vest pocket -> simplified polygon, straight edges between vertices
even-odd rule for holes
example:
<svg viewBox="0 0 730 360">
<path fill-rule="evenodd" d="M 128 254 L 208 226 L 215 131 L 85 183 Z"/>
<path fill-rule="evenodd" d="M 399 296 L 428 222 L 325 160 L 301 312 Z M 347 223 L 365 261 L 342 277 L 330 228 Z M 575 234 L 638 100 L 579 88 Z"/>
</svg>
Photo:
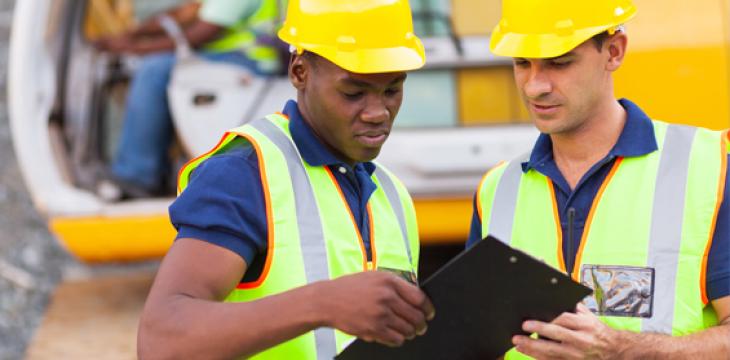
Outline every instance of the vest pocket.
<svg viewBox="0 0 730 360">
<path fill-rule="evenodd" d="M 583 302 L 594 314 L 602 316 L 614 316 L 627 317 L 650 318 L 652 314 L 654 291 L 654 269 L 649 267 L 614 266 L 604 265 L 590 265 L 586 264 L 581 267 L 581 283 L 593 289 L 593 294 L 585 298 Z"/>
</svg>

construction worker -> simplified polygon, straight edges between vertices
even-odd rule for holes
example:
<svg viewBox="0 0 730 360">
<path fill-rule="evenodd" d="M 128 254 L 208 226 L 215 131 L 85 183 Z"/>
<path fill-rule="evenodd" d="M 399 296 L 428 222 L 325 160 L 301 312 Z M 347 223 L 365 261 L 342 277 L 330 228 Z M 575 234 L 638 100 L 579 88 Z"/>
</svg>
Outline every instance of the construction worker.
<svg viewBox="0 0 730 360">
<path fill-rule="evenodd" d="M 109 173 L 108 183 L 118 189 L 119 197 L 132 198 L 159 196 L 168 193 L 168 180 L 171 165 L 169 149 L 174 137 L 174 130 L 167 97 L 167 88 L 170 81 L 172 70 L 176 63 L 175 42 L 169 34 L 170 22 L 176 23 L 191 46 L 199 50 L 198 55 L 209 61 L 229 63 L 240 66 L 259 76 L 266 76 L 278 73 L 282 69 L 277 43 L 274 38 L 281 12 L 279 0 L 207 0 L 188 2 L 150 19 L 124 33 L 100 39 L 95 46 L 100 50 L 117 54 L 131 54 L 143 56 L 132 80 L 128 95 L 121 135 Z"/>
<path fill-rule="evenodd" d="M 138 342 L 139 358 L 226 358 L 255 356 L 266 359 L 332 359 L 354 336 L 394 346 L 426 331 L 426 321 L 434 316 L 434 309 L 425 294 L 408 281 L 415 277 L 419 251 L 413 203 L 403 185 L 383 167 L 372 162 L 386 139 L 401 104 L 406 71 L 421 67 L 425 60 L 423 45 L 414 34 L 408 0 L 290 0 L 285 24 L 278 34 L 292 49 L 288 78 L 297 91 L 297 101 L 289 101 L 282 111 L 228 132 L 211 152 L 190 162 L 180 173 L 180 195 L 170 208 L 171 221 L 178 230 L 177 238 L 162 263 L 146 303 L 140 322 Z"/>
<path fill-rule="evenodd" d="M 516 85 L 540 134 L 530 155 L 499 165 L 486 174 L 478 188 L 469 245 L 490 234 L 556 267 L 595 290 L 573 313 L 565 313 L 549 323 L 527 319 L 521 328 L 540 337 L 513 336 L 514 349 L 507 353 L 506 358 L 521 357 L 575 359 L 593 358 L 726 359 L 730 358 L 730 215 L 725 194 L 729 193 L 727 169 L 728 147 L 725 133 L 651 120 L 638 106 L 626 99 L 614 99 L 612 73 L 620 68 L 626 54 L 628 37 L 622 25 L 637 13 L 631 0 L 503 0 L 502 17 L 492 33 L 491 50 L 498 55 L 512 57 Z"/>
</svg>

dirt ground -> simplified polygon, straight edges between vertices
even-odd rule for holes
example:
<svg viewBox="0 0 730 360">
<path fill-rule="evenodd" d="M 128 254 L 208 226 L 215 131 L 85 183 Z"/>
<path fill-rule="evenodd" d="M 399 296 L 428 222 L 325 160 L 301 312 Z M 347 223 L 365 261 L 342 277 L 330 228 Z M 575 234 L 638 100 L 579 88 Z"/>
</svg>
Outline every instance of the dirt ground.
<svg viewBox="0 0 730 360">
<path fill-rule="evenodd" d="M 66 253 L 47 230 L 45 220 L 35 209 L 28 194 L 15 159 L 8 120 L 6 100 L 8 49 L 15 0 L 0 0 L 0 360 L 24 359 L 28 345 L 43 320 L 43 325 L 33 341 L 32 350 L 27 357 L 35 359 L 101 359 L 134 358 L 134 336 L 136 329 L 137 315 L 156 264 L 88 266 L 80 263 Z M 73 346 L 90 351 L 106 348 L 105 356 L 63 356 Z M 42 318 L 55 288 L 63 278 L 69 281 L 61 286 L 53 298 L 47 319 Z M 140 4 L 155 3 L 148 0 L 142 0 Z M 109 357 L 110 353 L 117 354 L 121 357 Z M 120 335 L 117 341 L 114 334 Z"/>
<path fill-rule="evenodd" d="M 99 276 L 86 280 L 64 282 L 54 292 L 45 316 L 26 353 L 26 359 L 31 360 L 58 359 L 106 359 L 111 360 L 136 359 L 136 332 L 138 320 L 145 298 L 153 279 L 153 272 L 146 271 L 130 274 Z"/>
</svg>

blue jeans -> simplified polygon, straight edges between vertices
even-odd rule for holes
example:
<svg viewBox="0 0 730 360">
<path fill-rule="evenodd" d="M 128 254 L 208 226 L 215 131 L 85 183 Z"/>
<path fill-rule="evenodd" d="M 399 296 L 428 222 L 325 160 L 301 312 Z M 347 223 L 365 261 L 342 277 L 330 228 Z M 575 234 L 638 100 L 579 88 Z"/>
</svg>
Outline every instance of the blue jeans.
<svg viewBox="0 0 730 360">
<path fill-rule="evenodd" d="M 151 190 L 159 189 L 163 181 L 170 171 L 170 162 L 168 151 L 174 136 L 174 131 L 167 96 L 167 88 L 176 59 L 172 52 L 147 55 L 143 60 L 131 83 L 127 98 L 126 109 L 119 144 L 111 166 L 112 174 L 118 179 Z M 198 55 L 208 60 L 239 64 L 258 74 L 256 63 L 239 51 L 220 53 L 198 53 Z"/>
</svg>

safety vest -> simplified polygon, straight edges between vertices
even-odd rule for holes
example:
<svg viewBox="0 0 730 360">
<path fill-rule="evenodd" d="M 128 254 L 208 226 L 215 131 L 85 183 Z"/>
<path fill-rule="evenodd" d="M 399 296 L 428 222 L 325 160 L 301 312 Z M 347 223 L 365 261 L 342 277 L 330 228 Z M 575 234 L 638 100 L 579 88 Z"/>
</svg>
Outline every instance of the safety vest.
<svg viewBox="0 0 730 360">
<path fill-rule="evenodd" d="M 226 29 L 223 35 L 218 39 L 208 44 L 204 48 L 209 51 L 218 52 L 225 52 L 238 50 L 242 51 L 251 59 L 256 61 L 262 70 L 270 72 L 275 72 L 279 66 L 278 53 L 274 46 L 261 44 L 256 41 L 262 35 L 276 40 L 276 32 L 283 22 L 283 15 L 286 10 L 287 0 L 260 0 L 260 5 L 253 14 L 235 25 Z"/>
<path fill-rule="evenodd" d="M 654 130 L 659 149 L 647 155 L 617 159 L 598 192 L 589 213 L 571 274 L 576 281 L 584 281 L 579 276 L 584 265 L 600 265 L 654 268 L 653 308 L 651 318 L 599 316 L 602 321 L 613 328 L 638 332 L 654 332 L 679 336 L 699 331 L 717 324 L 717 318 L 706 297 L 705 282 L 706 261 L 714 232 L 716 217 L 723 198 L 728 148 L 723 133 L 694 127 L 675 125 L 654 121 Z M 553 185 L 550 179 L 533 169 L 523 173 L 520 161 L 514 161 L 497 166 L 486 174 L 479 187 L 477 205 L 482 225 L 482 235 L 491 234 L 514 247 L 522 250 L 564 271 L 561 227 Z M 513 350 L 506 357 L 515 358 L 522 355 Z"/>
<path fill-rule="evenodd" d="M 419 249 L 415 214 L 412 201 L 405 188 L 390 172 L 377 163 L 372 178 L 377 187 L 367 204 L 370 226 L 371 261 L 368 261 L 360 233 L 339 185 L 328 167 L 308 165 L 301 157 L 290 135 L 287 118 L 280 114 L 274 114 L 227 132 L 219 144 L 210 152 L 192 161 L 181 170 L 179 191 L 185 190 L 191 172 L 202 162 L 239 137 L 245 138 L 255 149 L 259 159 L 260 173 L 264 191 L 268 229 L 268 249 L 264 269 L 259 279 L 248 283 L 242 283 L 225 298 L 229 302 L 247 302 L 283 292 L 316 281 L 331 279 L 357 272 L 383 268 L 417 273 Z M 352 340 L 351 336 L 329 328 L 320 328 L 258 354 L 255 359 L 331 359 Z"/>
</svg>

